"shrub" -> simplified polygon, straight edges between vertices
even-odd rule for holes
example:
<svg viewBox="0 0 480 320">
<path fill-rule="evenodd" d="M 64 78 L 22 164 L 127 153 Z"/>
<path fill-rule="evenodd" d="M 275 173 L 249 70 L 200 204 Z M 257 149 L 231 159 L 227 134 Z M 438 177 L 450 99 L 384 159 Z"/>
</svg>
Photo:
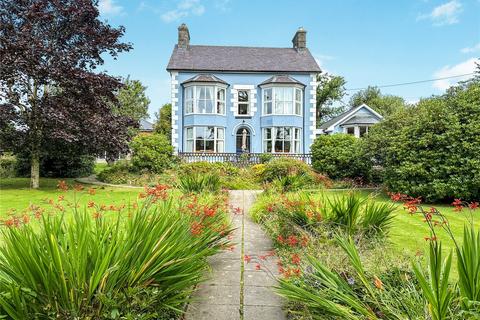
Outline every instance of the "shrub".
<svg viewBox="0 0 480 320">
<path fill-rule="evenodd" d="M 317 171 L 325 174 L 332 179 L 353 178 L 361 178 L 366 182 L 370 180 L 370 173 L 372 165 L 368 158 L 364 156 L 363 149 L 363 140 L 346 134 L 335 134 L 331 135 L 322 135 L 316 138 L 311 148 L 312 158 L 312 167 Z"/>
<path fill-rule="evenodd" d="M 473 82 L 449 89 L 445 95 L 422 100 L 417 105 L 388 117 L 381 123 L 372 127 L 366 139 L 366 144 L 370 155 L 379 165 L 383 166 L 383 177 L 386 187 L 392 191 L 404 193 L 416 197 L 420 197 L 429 202 L 451 200 L 456 197 L 468 200 L 478 200 L 480 196 L 480 82 Z"/>
<path fill-rule="evenodd" d="M 160 173 L 171 166 L 173 162 L 173 148 L 170 143 L 170 142 L 164 135 L 158 134 L 139 134 L 131 141 L 130 146 L 132 150 L 132 164 L 135 169 L 140 170 L 148 170 L 156 173 Z"/>
<path fill-rule="evenodd" d="M 392 225 L 394 217 L 394 213 L 396 209 L 396 205 L 389 203 L 380 203 L 370 200 L 365 204 L 364 213 L 361 219 L 361 224 L 363 229 L 367 235 L 374 234 L 381 234 L 386 235 L 390 229 Z"/>
<path fill-rule="evenodd" d="M 5 222 L 12 227 L 1 227 L 2 242 L 0 246 L 0 314 L 16 319 L 104 319 L 108 318 L 129 319 L 157 319 L 164 316 L 162 310 L 181 311 L 196 284 L 204 279 L 204 273 L 208 267 L 207 257 L 216 253 L 228 243 L 227 238 L 231 231 L 226 223 L 226 207 L 222 205 L 225 199 L 217 199 L 215 204 L 205 202 L 201 199 L 184 198 L 183 202 L 170 197 L 164 186 L 160 185 L 146 190 L 147 197 L 136 210 L 129 208 L 127 213 L 118 208 L 114 215 L 102 217 L 106 212 L 94 204 L 93 208 L 81 210 L 74 204 L 70 212 L 50 210 L 46 213 L 38 212 L 39 221 L 13 217 Z"/>
<path fill-rule="evenodd" d="M 259 157 L 260 163 L 263 164 L 268 162 L 272 160 L 273 158 L 273 156 L 271 154 L 267 153 L 262 153 Z"/>
<path fill-rule="evenodd" d="M 359 197 L 352 192 L 347 195 L 335 196 L 332 199 L 328 198 L 328 212 L 327 219 L 336 226 L 344 227 L 348 233 L 348 234 L 352 235 L 358 229 L 359 221 L 361 215 L 362 207 L 365 201 Z"/>
<path fill-rule="evenodd" d="M 196 173 L 196 174 L 181 175 L 179 183 L 179 188 L 185 193 L 199 193 L 207 191 L 211 192 L 215 192 L 219 191 L 221 186 L 220 181 L 220 176 L 213 174 L 200 174 Z"/>
<path fill-rule="evenodd" d="M 45 177 L 69 178 L 82 177 L 94 174 L 95 156 L 84 154 L 80 152 L 71 146 L 63 146 L 59 144 L 48 149 L 45 153 L 41 155 L 40 162 L 40 176 Z M 30 176 L 30 155 L 27 153 L 17 155 L 17 174 L 20 176 Z"/>
<path fill-rule="evenodd" d="M 283 193 L 300 190 L 302 188 L 306 185 L 306 177 L 303 175 L 289 175 L 273 180 L 272 184 L 273 190 L 278 191 L 281 193 Z"/>
<path fill-rule="evenodd" d="M 271 182 L 276 179 L 282 178 L 287 176 L 298 175 L 304 175 L 308 179 L 313 179 L 313 172 L 311 168 L 305 163 L 299 160 L 291 159 L 286 157 L 274 159 L 264 164 L 264 169 L 262 173 L 261 171 L 260 179 L 265 182 Z"/>
<path fill-rule="evenodd" d="M 5 154 L 0 156 L 0 178 L 8 178 L 15 177 L 16 173 L 16 165 L 17 161 L 15 156 L 11 154 Z"/>
<path fill-rule="evenodd" d="M 205 174 L 210 173 L 217 174 L 221 176 L 237 176 L 240 170 L 231 163 L 227 162 L 210 162 L 200 161 L 198 162 L 182 163 L 177 167 L 178 171 L 182 174 L 188 175 L 193 174 Z"/>
</svg>

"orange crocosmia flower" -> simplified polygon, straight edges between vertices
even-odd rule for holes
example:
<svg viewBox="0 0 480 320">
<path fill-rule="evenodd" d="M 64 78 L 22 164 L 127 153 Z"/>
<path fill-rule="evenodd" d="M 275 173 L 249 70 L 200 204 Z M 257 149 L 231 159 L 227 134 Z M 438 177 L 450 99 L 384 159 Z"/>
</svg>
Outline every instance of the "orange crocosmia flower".
<svg viewBox="0 0 480 320">
<path fill-rule="evenodd" d="M 88 189 L 88 193 L 91 195 L 95 195 L 96 191 L 97 190 L 91 187 Z"/>
<path fill-rule="evenodd" d="M 257 270 L 261 270 L 261 265 L 257 263 L 255 266 L 256 271 Z"/>
<path fill-rule="evenodd" d="M 204 211 L 204 215 L 207 217 L 213 217 L 215 215 L 216 211 L 216 209 L 212 208 L 207 208 L 209 207 L 205 206 Z"/>
<path fill-rule="evenodd" d="M 472 202 L 469 204 L 469 208 L 472 210 L 477 210 L 475 209 L 479 208 L 479 203 L 477 202 Z"/>
<path fill-rule="evenodd" d="M 453 201 L 452 204 L 454 206 L 462 206 L 462 202 L 461 199 L 454 199 L 454 203 Z"/>
<path fill-rule="evenodd" d="M 298 240 L 296 236 L 294 235 L 290 235 L 287 240 L 288 244 L 293 247 L 294 246 L 298 244 Z"/>
<path fill-rule="evenodd" d="M 194 235 L 199 235 L 201 234 L 203 229 L 203 225 L 202 224 L 197 222 L 193 222 L 191 226 L 191 233 Z"/>
<path fill-rule="evenodd" d="M 282 235 L 278 235 L 277 240 L 277 241 L 282 244 L 286 241 L 285 240 Z"/>
<path fill-rule="evenodd" d="M 30 216 L 26 214 L 24 215 L 23 216 L 23 222 L 24 224 L 28 224 L 30 220 Z"/>
<path fill-rule="evenodd" d="M 64 180 L 60 180 L 59 182 L 58 180 L 57 188 L 63 191 L 67 191 L 68 190 L 68 186 Z"/>
<path fill-rule="evenodd" d="M 58 198 L 58 200 L 59 202 L 64 200 L 64 195 L 60 195 Z"/>
<path fill-rule="evenodd" d="M 250 263 L 250 262 L 252 259 L 252 257 L 248 255 L 244 255 L 244 261 L 248 263 Z"/>
<path fill-rule="evenodd" d="M 84 186 L 80 184 L 75 184 L 74 187 L 75 191 L 82 191 L 84 188 Z"/>
<path fill-rule="evenodd" d="M 95 202 L 93 201 L 89 201 L 87 205 L 88 208 L 91 208 L 95 206 Z"/>
<path fill-rule="evenodd" d="M 98 219 L 102 217 L 101 213 L 99 212 L 94 212 L 92 216 L 93 216 L 94 219 Z"/>
<path fill-rule="evenodd" d="M 298 265 L 299 265 L 301 260 L 298 254 L 294 253 L 296 254 L 293 254 L 291 260 L 293 264 Z"/>
<path fill-rule="evenodd" d="M 375 276 L 374 279 L 374 284 L 377 289 L 381 289 L 382 291 L 383 287 L 383 283 L 379 278 Z"/>
</svg>

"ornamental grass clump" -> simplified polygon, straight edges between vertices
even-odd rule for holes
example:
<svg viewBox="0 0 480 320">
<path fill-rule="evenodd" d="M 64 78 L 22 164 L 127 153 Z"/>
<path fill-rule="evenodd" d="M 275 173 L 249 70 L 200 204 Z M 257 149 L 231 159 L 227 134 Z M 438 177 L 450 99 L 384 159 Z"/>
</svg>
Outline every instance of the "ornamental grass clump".
<svg viewBox="0 0 480 320">
<path fill-rule="evenodd" d="M 226 205 L 216 198 L 217 205 L 212 205 L 196 198 L 172 196 L 166 186 L 156 186 L 141 194 L 139 204 L 116 208 L 113 212 L 91 201 L 86 208 L 79 208 L 77 202 L 68 203 L 72 210 L 57 210 L 58 204 L 52 204 L 52 209 L 36 211 L 32 218 L 9 218 L 1 228 L 0 261 L 0 314 L 15 319 L 51 318 L 68 319 L 97 319 L 129 317 L 137 319 L 141 315 L 145 318 L 162 318 L 164 314 L 181 312 L 194 286 L 203 280 L 202 276 L 208 265 L 206 258 L 227 247 L 230 230 L 226 218 Z M 77 198 L 79 193 L 92 193 L 85 191 L 76 191 Z M 67 186 L 63 183 L 60 187 L 66 191 Z"/>
</svg>

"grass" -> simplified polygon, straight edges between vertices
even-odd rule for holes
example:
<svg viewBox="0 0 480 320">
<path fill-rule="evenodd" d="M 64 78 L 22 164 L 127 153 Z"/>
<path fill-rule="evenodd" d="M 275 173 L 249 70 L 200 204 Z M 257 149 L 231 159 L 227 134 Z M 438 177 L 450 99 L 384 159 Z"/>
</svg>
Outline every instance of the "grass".
<svg viewBox="0 0 480 320">
<path fill-rule="evenodd" d="M 40 182 L 40 189 L 34 190 L 29 188 L 29 178 L 9 178 L 0 180 L 0 218 L 6 216 L 12 209 L 19 213 L 31 204 L 42 206 L 47 206 L 45 199 L 52 199 L 56 201 L 60 195 L 65 194 L 57 188 L 58 179 L 42 178 Z M 108 205 L 112 204 L 117 205 L 135 202 L 141 189 L 101 187 L 97 186 L 83 185 L 87 188 L 92 187 L 96 188 L 96 195 L 92 196 L 85 194 L 78 200 L 81 206 L 86 205 L 88 201 L 94 199 L 95 202 Z M 70 185 L 76 184 L 73 179 L 65 179 L 66 183 Z"/>
</svg>

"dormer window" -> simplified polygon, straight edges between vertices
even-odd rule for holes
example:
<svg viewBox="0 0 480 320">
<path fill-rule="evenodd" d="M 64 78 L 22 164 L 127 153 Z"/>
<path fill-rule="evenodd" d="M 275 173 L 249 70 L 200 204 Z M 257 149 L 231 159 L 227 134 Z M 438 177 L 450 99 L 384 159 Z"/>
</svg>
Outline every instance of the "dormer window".
<svg viewBox="0 0 480 320">
<path fill-rule="evenodd" d="M 248 90 L 239 90 L 238 93 L 238 107 L 237 114 L 241 116 L 245 116 L 250 115 L 250 91 Z"/>
</svg>

